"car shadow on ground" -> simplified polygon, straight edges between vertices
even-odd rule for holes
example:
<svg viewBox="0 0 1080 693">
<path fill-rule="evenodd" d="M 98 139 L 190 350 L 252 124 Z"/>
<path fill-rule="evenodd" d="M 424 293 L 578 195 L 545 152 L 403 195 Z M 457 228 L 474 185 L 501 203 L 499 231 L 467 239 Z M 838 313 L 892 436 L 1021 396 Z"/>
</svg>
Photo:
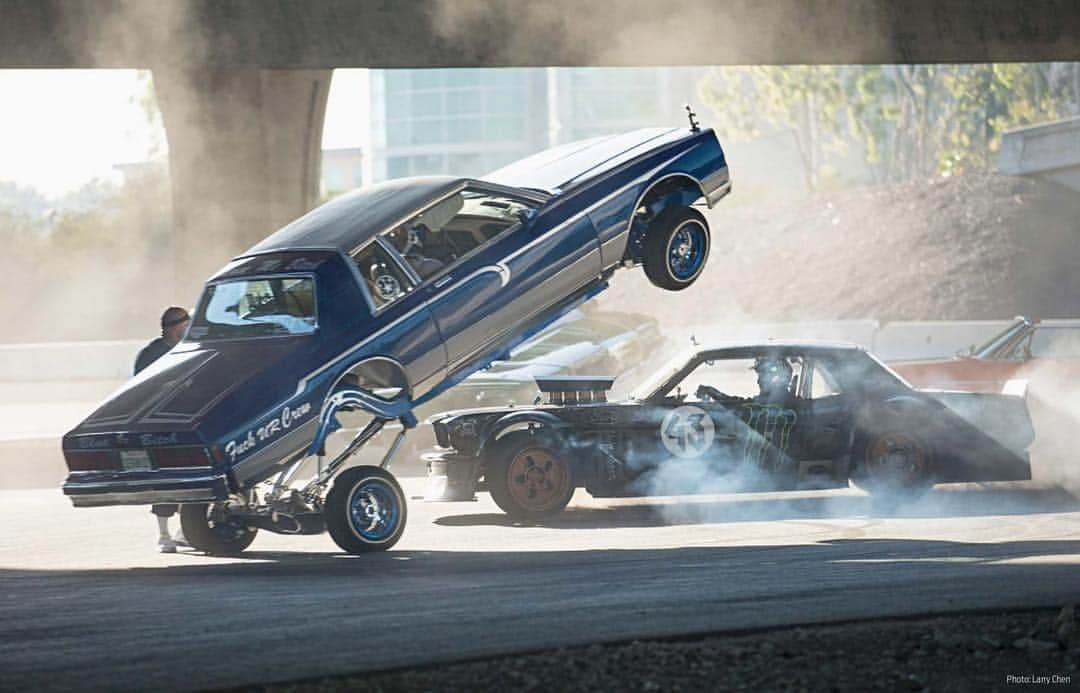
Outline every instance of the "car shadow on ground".
<svg viewBox="0 0 1080 693">
<path fill-rule="evenodd" d="M 660 560 L 673 567 L 713 567 L 736 570 L 739 565 L 781 565 L 800 561 L 824 571 L 829 564 L 871 563 L 875 565 L 925 564 L 946 567 L 960 564 L 1005 567 L 1001 561 L 1041 557 L 1043 565 L 1059 567 L 1075 578 L 1076 562 L 1062 557 L 1080 557 L 1080 540 L 1031 540 L 996 542 L 879 538 L 829 538 L 809 544 L 668 547 L 658 548 L 611 548 L 580 550 L 421 550 L 397 549 L 358 556 L 338 552 L 314 551 L 246 551 L 225 561 L 193 551 L 188 552 L 189 564 L 133 568 L 58 569 L 50 570 L 0 567 L 0 585 L 16 590 L 21 585 L 33 592 L 44 582 L 97 578 L 115 578 L 125 585 L 193 576 L 261 576 L 274 578 L 307 577 L 319 580 L 336 576 L 374 578 L 383 583 L 406 579 L 435 580 L 535 571 L 583 570 L 592 575 L 638 560 Z M 270 592 L 295 592 L 295 584 L 276 582 L 262 586 Z M 205 587 L 180 578 L 184 590 L 205 594 Z M 21 581 L 34 578 L 37 588 Z M 242 588 L 238 582 L 228 589 Z M 69 597 L 79 600 L 77 591 Z"/>
<path fill-rule="evenodd" d="M 648 527 L 688 524 L 746 522 L 778 520 L 812 520 L 835 519 L 970 517 L 1051 513 L 1080 511 L 1080 498 L 1059 487 L 1037 488 L 1013 485 L 1001 486 L 958 485 L 936 487 L 917 497 L 882 498 L 849 491 L 819 493 L 810 497 L 778 494 L 748 494 L 720 499 L 687 497 L 620 500 L 605 506 L 603 499 L 590 499 L 588 506 L 572 505 L 557 516 L 536 522 L 519 522 L 502 513 L 478 513 L 449 515 L 437 518 L 434 524 L 451 527 L 483 526 L 532 527 L 539 526 L 561 529 Z"/>
</svg>

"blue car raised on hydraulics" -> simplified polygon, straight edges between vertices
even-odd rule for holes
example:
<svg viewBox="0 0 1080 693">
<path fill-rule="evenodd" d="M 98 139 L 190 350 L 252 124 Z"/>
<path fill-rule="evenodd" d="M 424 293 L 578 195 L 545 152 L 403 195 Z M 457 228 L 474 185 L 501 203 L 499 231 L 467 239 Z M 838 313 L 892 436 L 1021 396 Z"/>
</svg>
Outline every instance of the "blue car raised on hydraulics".
<svg viewBox="0 0 1080 693">
<path fill-rule="evenodd" d="M 561 146 L 521 160 L 480 179 L 433 177 L 398 179 L 356 190 L 314 209 L 237 257 L 207 282 L 184 341 L 129 382 L 62 440 L 70 473 L 62 489 L 76 506 L 181 503 L 181 524 L 192 546 L 213 553 L 235 553 L 249 546 L 257 530 L 307 534 L 328 530 L 337 544 L 352 554 L 390 548 L 405 526 L 406 506 L 400 487 L 386 468 L 406 431 L 416 425 L 413 409 L 498 359 L 545 326 L 603 290 L 615 269 L 641 265 L 653 284 L 672 291 L 687 287 L 701 274 L 709 252 L 710 230 L 695 204 L 714 205 L 731 190 L 726 161 L 714 132 L 691 124 L 690 128 L 648 129 Z M 344 463 L 388 422 L 404 424 L 381 466 L 348 466 Z M 345 411 L 368 417 L 357 435 L 334 455 L 326 455 L 327 441 Z M 314 468 L 314 477 L 300 487 L 293 483 L 301 470 Z"/>
</svg>

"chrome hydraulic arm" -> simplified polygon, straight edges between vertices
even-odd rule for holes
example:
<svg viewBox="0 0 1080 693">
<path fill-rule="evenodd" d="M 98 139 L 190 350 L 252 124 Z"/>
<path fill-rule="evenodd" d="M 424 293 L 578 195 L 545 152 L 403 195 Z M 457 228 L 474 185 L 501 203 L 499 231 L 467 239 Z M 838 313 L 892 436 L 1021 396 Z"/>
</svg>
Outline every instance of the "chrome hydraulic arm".
<svg viewBox="0 0 1080 693">
<path fill-rule="evenodd" d="M 363 428 L 343 450 L 332 460 L 302 489 L 301 493 L 305 498 L 322 487 L 330 480 L 345 461 L 360 448 L 375 436 L 390 419 L 375 418 Z M 396 449 L 397 440 L 391 450 Z"/>
<path fill-rule="evenodd" d="M 384 456 L 380 466 L 384 469 L 388 469 L 392 460 L 404 438 L 408 429 L 403 427 L 399 432 Z"/>
</svg>

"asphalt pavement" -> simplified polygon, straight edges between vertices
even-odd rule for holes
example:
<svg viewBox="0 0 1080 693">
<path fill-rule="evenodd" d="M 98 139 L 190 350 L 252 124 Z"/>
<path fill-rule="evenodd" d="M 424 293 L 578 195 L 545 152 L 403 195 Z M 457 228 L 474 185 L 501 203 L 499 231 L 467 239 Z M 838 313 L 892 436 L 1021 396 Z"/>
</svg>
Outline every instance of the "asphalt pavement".
<svg viewBox="0 0 1080 693">
<path fill-rule="evenodd" d="M 564 516 L 544 526 L 512 526 L 484 494 L 470 503 L 410 503 L 408 528 L 401 542 L 390 552 L 356 558 L 341 554 L 328 536 L 292 537 L 262 533 L 242 558 L 213 558 L 192 552 L 157 554 L 155 522 L 145 507 L 73 509 L 57 490 L 0 491 L 4 533 L 0 534 L 0 689 L 196 689 L 400 667 L 595 642 L 730 631 L 855 619 L 970 610 L 1055 606 L 1080 600 L 1080 503 L 1059 489 L 1017 485 L 943 487 L 898 508 L 881 507 L 857 490 L 608 501 L 591 499 L 580 491 Z M 404 487 L 412 497 L 422 493 L 422 479 L 408 479 Z"/>
</svg>

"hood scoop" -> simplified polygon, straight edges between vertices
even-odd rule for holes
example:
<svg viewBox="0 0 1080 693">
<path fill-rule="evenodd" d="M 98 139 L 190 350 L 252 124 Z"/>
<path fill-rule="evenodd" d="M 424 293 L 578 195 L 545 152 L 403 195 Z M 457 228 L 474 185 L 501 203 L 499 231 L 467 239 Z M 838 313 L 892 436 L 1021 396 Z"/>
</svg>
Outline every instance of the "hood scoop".
<svg viewBox="0 0 1080 693">
<path fill-rule="evenodd" d="M 541 393 L 547 395 L 546 403 L 556 405 L 566 405 L 607 402 L 607 392 L 612 388 L 615 378 L 611 377 L 583 376 L 539 376 L 534 379 Z"/>
</svg>

